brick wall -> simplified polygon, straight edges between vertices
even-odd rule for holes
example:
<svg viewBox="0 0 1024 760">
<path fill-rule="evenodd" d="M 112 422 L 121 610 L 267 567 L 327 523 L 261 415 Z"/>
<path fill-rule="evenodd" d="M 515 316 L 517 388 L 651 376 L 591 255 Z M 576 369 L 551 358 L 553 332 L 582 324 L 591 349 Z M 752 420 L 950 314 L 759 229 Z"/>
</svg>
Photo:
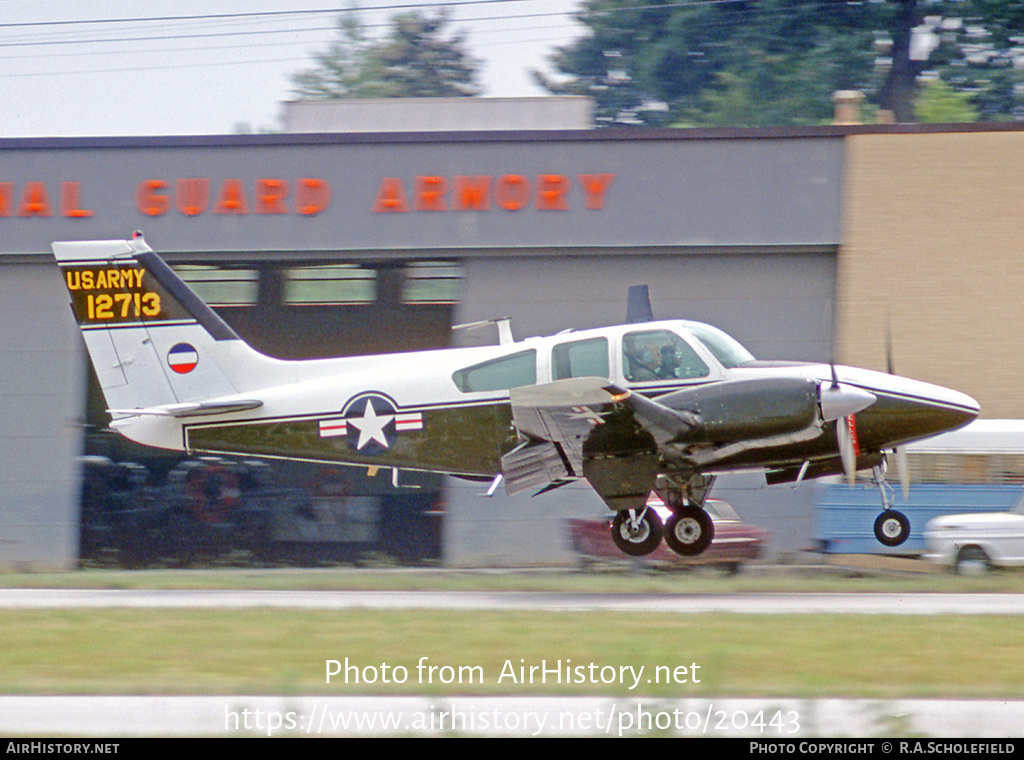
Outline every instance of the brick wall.
<svg viewBox="0 0 1024 760">
<path fill-rule="evenodd" d="M 882 370 L 886 369 L 885 332 L 890 323 L 895 367 L 897 373 L 951 387 L 975 396 L 985 418 L 1024 418 L 1024 131 L 853 134 L 846 139 L 842 246 L 837 264 L 836 361 Z"/>
</svg>

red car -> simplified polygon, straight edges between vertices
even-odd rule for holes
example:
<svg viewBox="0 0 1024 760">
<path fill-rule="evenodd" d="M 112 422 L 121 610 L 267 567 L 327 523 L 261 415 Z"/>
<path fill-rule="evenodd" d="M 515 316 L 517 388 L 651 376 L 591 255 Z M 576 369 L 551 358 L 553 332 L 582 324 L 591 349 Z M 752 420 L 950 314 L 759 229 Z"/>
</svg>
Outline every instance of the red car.
<svg viewBox="0 0 1024 760">
<path fill-rule="evenodd" d="M 743 562 L 758 558 L 762 553 L 769 534 L 766 530 L 742 522 L 729 503 L 720 500 L 708 499 L 704 507 L 714 522 L 714 538 L 710 546 L 699 555 L 686 557 L 676 554 L 663 543 L 644 559 L 680 566 L 717 565 L 735 572 Z M 572 549 L 583 559 L 630 559 L 614 544 L 611 533 L 612 517 L 601 519 L 586 519 L 574 518 L 566 521 L 570 535 Z M 658 512 L 664 522 L 671 514 L 660 498 L 652 494 L 647 505 Z"/>
</svg>

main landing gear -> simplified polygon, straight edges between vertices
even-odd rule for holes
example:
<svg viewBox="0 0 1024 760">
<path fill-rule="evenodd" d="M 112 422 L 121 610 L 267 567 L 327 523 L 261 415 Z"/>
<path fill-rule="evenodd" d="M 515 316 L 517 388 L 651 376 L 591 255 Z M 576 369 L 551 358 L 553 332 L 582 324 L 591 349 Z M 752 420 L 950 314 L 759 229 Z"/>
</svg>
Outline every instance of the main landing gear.
<svg viewBox="0 0 1024 760">
<path fill-rule="evenodd" d="M 622 552 L 631 556 L 644 556 L 656 550 L 663 539 L 672 551 L 682 556 L 696 556 L 707 549 L 714 537 L 714 524 L 707 512 L 700 506 L 710 489 L 711 479 L 701 479 L 698 490 L 687 487 L 687 494 L 702 496 L 698 505 L 695 499 L 684 496 L 683 489 L 675 487 L 658 490 L 671 514 L 664 523 L 649 501 L 642 510 L 630 509 L 617 512 L 612 524 L 612 537 L 615 544 Z"/>
<path fill-rule="evenodd" d="M 892 502 L 891 489 L 885 479 L 884 469 L 880 466 L 874 466 L 872 470 L 873 481 L 878 488 L 882 499 L 883 511 L 876 519 L 874 525 L 874 531 L 877 541 L 888 547 L 898 546 L 906 541 L 910 533 L 910 523 L 908 518 L 901 512 L 892 508 Z"/>
<path fill-rule="evenodd" d="M 673 513 L 666 522 L 665 543 L 676 553 L 683 556 L 694 556 L 703 552 L 710 544 L 714 535 L 714 525 L 708 513 L 703 509 L 694 505 L 688 505 Z"/>
<path fill-rule="evenodd" d="M 631 556 L 642 556 L 652 553 L 661 543 L 664 533 L 664 526 L 660 517 L 650 506 L 645 506 L 643 510 L 638 513 L 634 508 L 617 512 L 612 522 L 612 538 L 617 547 L 624 553 Z"/>
</svg>

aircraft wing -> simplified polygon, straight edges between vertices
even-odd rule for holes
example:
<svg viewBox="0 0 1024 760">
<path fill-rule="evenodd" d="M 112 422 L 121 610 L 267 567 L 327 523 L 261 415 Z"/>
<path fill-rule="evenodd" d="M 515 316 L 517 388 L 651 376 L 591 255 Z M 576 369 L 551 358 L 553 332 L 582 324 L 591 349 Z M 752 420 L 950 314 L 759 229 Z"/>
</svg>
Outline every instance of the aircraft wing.
<svg viewBox="0 0 1024 760">
<path fill-rule="evenodd" d="M 644 501 L 653 486 L 658 452 L 661 447 L 684 436 L 700 423 L 691 413 L 671 409 L 600 378 L 573 378 L 550 383 L 512 389 L 510 393 L 513 418 L 522 443 L 502 458 L 502 467 L 508 492 L 513 493 L 530 488 L 549 488 L 579 478 L 586 478 L 606 501 L 641 496 Z"/>
</svg>

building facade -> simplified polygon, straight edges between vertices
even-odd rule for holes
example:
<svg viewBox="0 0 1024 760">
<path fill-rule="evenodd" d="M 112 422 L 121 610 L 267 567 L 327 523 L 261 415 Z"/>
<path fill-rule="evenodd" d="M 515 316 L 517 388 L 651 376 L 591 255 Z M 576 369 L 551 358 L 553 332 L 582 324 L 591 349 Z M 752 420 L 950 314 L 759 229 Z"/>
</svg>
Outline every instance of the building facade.
<svg viewBox="0 0 1024 760">
<path fill-rule="evenodd" d="M 487 329 L 452 331 L 453 325 L 509 316 L 516 338 L 624 321 L 626 287 L 647 282 L 656 317 L 706 320 L 734 335 L 761 359 L 835 360 L 884 370 L 887 329 L 899 373 L 956 387 L 980 399 L 985 416 L 1020 417 L 1024 407 L 1015 390 L 1021 269 L 1020 163 L 1024 158 L 1024 131 L 1014 127 L 963 130 L 852 126 L 794 130 L 553 131 L 390 134 L 300 134 L 227 137 L 0 141 L 0 321 L 5 381 L 0 403 L 0 565 L 67 568 L 78 561 L 83 494 L 83 452 L 115 460 L 143 456 L 102 441 L 103 413 L 49 248 L 53 240 L 124 238 L 137 228 L 255 348 L 285 358 L 374 353 L 493 341 Z M 451 565 L 561 563 L 570 556 L 559 525 L 567 515 L 604 510 L 588 489 L 564 489 L 543 497 L 479 499 L 480 485 L 435 480 L 381 485 L 374 478 L 305 471 L 284 474 L 285 483 L 314 483 L 294 507 L 318 540 L 338 540 L 350 528 L 371 545 L 409 508 L 419 516 L 413 530 L 434 530 L 443 505 L 441 561 Z M 779 495 L 741 481 L 730 498 L 743 516 L 772 528 L 780 547 L 796 548 L 810 535 L 807 499 L 792 491 Z M 310 515 L 344 499 L 380 513 L 331 532 Z M 148 465 L 162 484 L 176 462 Z"/>
</svg>

